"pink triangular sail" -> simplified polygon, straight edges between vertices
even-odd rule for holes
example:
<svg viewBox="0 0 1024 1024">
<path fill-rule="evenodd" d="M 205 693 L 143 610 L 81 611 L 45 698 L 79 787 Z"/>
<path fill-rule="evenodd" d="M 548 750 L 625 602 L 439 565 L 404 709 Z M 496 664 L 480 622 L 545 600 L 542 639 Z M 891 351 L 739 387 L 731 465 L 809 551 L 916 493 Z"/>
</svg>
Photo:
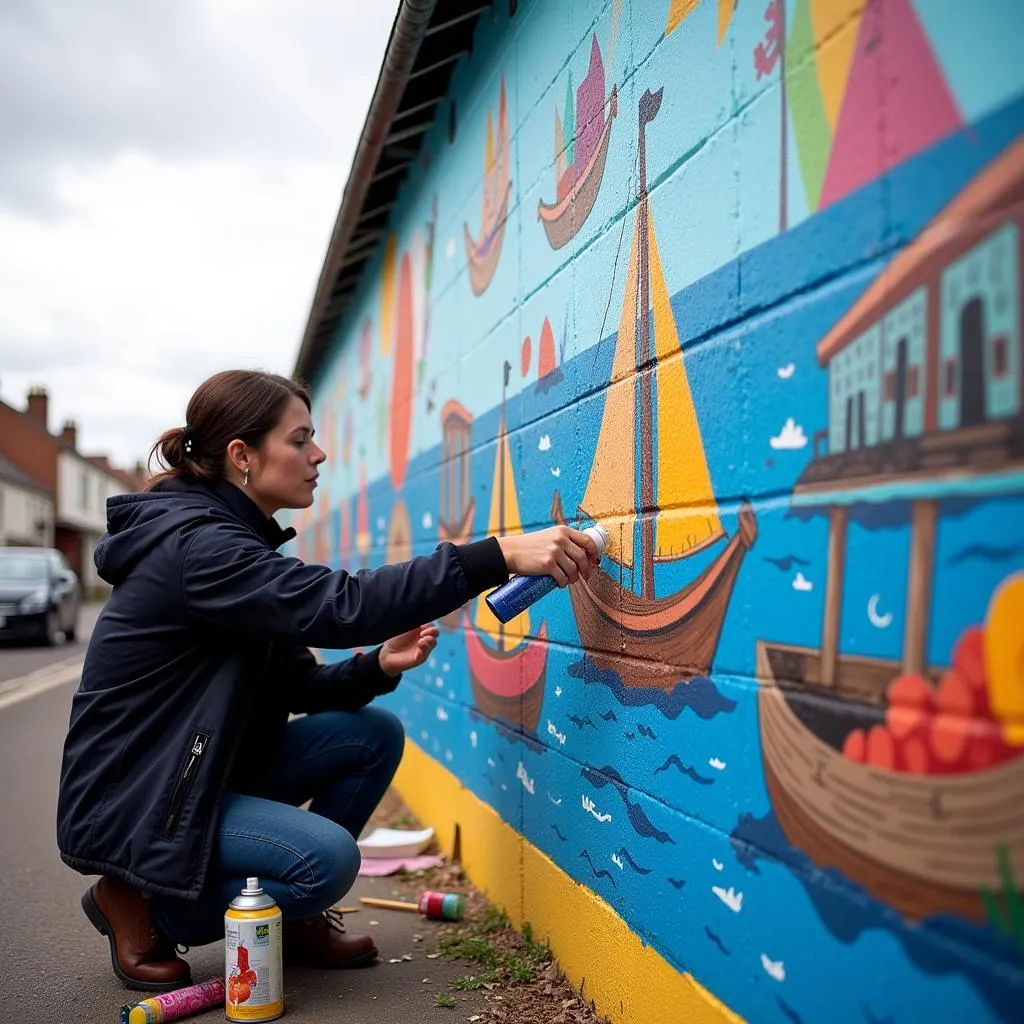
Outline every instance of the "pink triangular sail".
<svg viewBox="0 0 1024 1024">
<path fill-rule="evenodd" d="M 864 13 L 836 129 L 820 199 L 820 209 L 858 189 L 900 163 L 958 129 L 962 123 L 958 107 L 930 45 L 909 0 L 870 0 Z"/>
</svg>

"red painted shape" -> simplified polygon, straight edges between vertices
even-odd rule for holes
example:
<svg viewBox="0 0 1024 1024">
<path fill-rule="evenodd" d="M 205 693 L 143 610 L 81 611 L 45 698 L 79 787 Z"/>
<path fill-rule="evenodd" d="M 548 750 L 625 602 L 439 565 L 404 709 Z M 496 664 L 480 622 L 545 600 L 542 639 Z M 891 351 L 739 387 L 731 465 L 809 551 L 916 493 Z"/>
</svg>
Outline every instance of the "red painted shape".
<svg viewBox="0 0 1024 1024">
<path fill-rule="evenodd" d="M 556 369 L 555 356 L 555 347 L 553 333 L 549 319 L 545 316 L 542 327 L 539 344 L 539 352 L 538 377 L 543 378 Z"/>
<path fill-rule="evenodd" d="M 410 255 L 406 252 L 402 258 L 399 283 L 396 331 L 396 347 L 394 359 L 391 400 L 389 412 L 390 436 L 390 472 L 392 485 L 397 490 L 403 486 L 407 470 L 411 425 L 413 386 L 413 320 L 414 314 Z"/>
</svg>

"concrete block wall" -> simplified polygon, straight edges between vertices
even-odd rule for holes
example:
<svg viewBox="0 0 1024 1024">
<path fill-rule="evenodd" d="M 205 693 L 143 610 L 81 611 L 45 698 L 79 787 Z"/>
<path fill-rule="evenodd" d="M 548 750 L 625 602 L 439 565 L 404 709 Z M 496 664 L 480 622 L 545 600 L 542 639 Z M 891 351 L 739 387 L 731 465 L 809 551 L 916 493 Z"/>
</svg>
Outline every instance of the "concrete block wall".
<svg viewBox="0 0 1024 1024">
<path fill-rule="evenodd" d="M 491 532 L 599 519 L 615 538 L 600 581 L 544 599 L 503 631 L 476 600 L 447 621 L 435 656 L 388 700 L 410 738 L 402 792 L 450 840 L 457 823 L 469 872 L 520 922 L 532 922 L 601 1011 L 621 1021 L 893 1022 L 1018 1020 L 1024 1001 L 1024 674 L 1024 387 L 1021 268 L 1024 215 L 1024 7 L 995 0 L 773 0 L 502 0 L 485 14 L 392 219 L 390 231 L 315 383 L 317 426 L 330 455 L 316 507 L 296 517 L 298 555 L 355 571 Z"/>
</svg>

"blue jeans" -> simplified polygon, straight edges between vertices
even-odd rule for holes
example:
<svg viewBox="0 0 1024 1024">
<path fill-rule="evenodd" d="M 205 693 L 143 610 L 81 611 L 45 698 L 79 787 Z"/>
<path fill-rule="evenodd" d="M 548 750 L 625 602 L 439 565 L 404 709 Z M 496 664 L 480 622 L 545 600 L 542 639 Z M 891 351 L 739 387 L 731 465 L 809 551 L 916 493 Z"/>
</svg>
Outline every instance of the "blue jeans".
<svg viewBox="0 0 1024 1024">
<path fill-rule="evenodd" d="M 207 880 L 198 901 L 152 896 L 149 903 L 154 922 L 171 941 L 195 947 L 223 938 L 224 913 L 249 876 L 255 876 L 280 907 L 285 921 L 310 917 L 333 905 L 349 890 L 358 873 L 360 855 L 356 840 L 391 782 L 403 753 L 404 731 L 398 718 L 386 710 L 369 706 L 354 712 L 323 712 L 290 721 L 265 773 L 253 780 L 250 793 L 225 792 Z M 309 812 L 298 806 L 313 798 Z"/>
</svg>

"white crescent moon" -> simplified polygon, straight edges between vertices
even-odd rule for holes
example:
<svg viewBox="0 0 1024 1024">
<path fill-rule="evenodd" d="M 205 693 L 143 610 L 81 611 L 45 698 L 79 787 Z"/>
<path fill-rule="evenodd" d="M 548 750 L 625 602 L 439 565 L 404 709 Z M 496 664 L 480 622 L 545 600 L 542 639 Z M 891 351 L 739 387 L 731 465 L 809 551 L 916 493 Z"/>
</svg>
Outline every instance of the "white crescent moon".
<svg viewBox="0 0 1024 1024">
<path fill-rule="evenodd" d="M 881 597 L 881 594 L 873 594 L 868 601 L 867 609 L 867 613 L 869 620 L 873 626 L 880 629 L 884 629 L 890 626 L 893 620 L 893 612 L 888 612 L 883 615 L 878 615 L 878 603 Z"/>
</svg>

